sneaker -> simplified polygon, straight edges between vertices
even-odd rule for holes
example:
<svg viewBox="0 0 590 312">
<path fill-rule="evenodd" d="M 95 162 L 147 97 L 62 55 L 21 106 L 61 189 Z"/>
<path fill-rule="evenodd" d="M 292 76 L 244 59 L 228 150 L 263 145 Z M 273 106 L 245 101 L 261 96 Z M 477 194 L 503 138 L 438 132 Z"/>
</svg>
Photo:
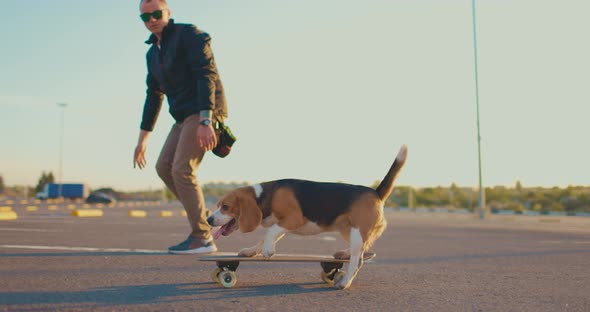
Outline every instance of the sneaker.
<svg viewBox="0 0 590 312">
<path fill-rule="evenodd" d="M 168 252 L 174 254 L 202 254 L 213 253 L 217 251 L 217 248 L 213 240 L 208 241 L 201 239 L 192 237 L 190 234 L 187 239 L 181 243 L 177 245 L 169 247 Z"/>
</svg>

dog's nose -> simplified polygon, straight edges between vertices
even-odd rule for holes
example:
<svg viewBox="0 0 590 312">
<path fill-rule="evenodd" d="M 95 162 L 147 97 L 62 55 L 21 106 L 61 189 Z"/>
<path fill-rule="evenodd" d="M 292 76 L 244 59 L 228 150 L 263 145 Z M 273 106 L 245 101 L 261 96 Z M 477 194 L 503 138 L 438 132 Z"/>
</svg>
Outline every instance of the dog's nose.
<svg viewBox="0 0 590 312">
<path fill-rule="evenodd" d="M 213 225 L 214 221 L 214 219 L 212 216 L 208 218 L 207 221 L 209 225 L 213 226 L 214 224 Z"/>
</svg>

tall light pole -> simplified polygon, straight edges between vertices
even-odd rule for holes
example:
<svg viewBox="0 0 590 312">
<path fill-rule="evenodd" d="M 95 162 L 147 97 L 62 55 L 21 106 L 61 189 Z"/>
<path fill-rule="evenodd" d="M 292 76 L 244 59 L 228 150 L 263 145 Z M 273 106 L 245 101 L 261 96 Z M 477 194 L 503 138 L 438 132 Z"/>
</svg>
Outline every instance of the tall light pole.
<svg viewBox="0 0 590 312">
<path fill-rule="evenodd" d="M 478 157 L 479 188 L 479 219 L 485 219 L 486 215 L 485 198 L 485 191 L 483 187 L 482 176 L 481 146 L 480 121 L 479 98 L 479 91 L 478 68 L 478 60 L 477 43 L 476 20 L 476 0 L 472 0 L 472 21 L 473 37 L 474 57 L 475 83 L 476 103 L 477 125 L 477 135 Z"/>
<path fill-rule="evenodd" d="M 67 103 L 59 103 L 57 104 L 61 109 L 60 130 L 59 151 L 59 164 L 58 168 L 59 174 L 58 195 L 58 199 L 62 197 L 63 171 L 63 150 L 64 124 L 65 108 L 67 107 Z"/>
</svg>

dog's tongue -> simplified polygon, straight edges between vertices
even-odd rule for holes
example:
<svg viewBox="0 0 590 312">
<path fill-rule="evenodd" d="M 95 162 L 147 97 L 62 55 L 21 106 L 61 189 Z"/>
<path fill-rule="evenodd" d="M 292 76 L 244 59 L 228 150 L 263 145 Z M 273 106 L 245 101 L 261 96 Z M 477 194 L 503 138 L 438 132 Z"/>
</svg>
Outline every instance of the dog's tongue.
<svg viewBox="0 0 590 312">
<path fill-rule="evenodd" d="M 214 240 L 216 240 L 220 237 L 222 232 L 221 228 L 219 228 L 214 232 L 213 236 Z"/>
<path fill-rule="evenodd" d="M 216 241 L 227 229 L 227 228 L 233 224 L 233 222 L 230 222 L 218 228 L 216 232 L 213 235 L 213 237 Z"/>
</svg>

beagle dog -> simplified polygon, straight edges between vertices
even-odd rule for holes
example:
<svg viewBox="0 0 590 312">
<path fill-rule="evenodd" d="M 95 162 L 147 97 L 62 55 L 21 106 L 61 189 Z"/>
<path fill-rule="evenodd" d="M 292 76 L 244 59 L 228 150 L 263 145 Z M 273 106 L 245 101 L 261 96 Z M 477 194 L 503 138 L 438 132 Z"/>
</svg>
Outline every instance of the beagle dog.
<svg viewBox="0 0 590 312">
<path fill-rule="evenodd" d="M 253 231 L 260 225 L 268 229 L 263 238 L 256 246 L 239 250 L 239 256 L 251 257 L 261 254 L 265 257 L 272 257 L 275 253 L 275 245 L 287 232 L 302 235 L 312 235 L 324 232 L 339 232 L 350 245 L 349 249 L 334 253 L 335 258 L 350 260 L 344 277 L 334 283 L 339 290 L 348 288 L 363 264 L 363 255 L 381 235 L 387 226 L 383 211 L 384 202 L 393 190 L 394 182 L 407 158 L 407 146 L 403 145 L 388 172 L 376 189 L 363 186 L 340 183 L 317 182 L 293 179 L 276 180 L 235 189 L 222 198 L 218 203 L 218 208 L 207 220 L 211 226 L 221 226 L 214 235 L 216 239 L 221 235 L 227 236 L 238 228 L 244 233 Z"/>
</svg>

